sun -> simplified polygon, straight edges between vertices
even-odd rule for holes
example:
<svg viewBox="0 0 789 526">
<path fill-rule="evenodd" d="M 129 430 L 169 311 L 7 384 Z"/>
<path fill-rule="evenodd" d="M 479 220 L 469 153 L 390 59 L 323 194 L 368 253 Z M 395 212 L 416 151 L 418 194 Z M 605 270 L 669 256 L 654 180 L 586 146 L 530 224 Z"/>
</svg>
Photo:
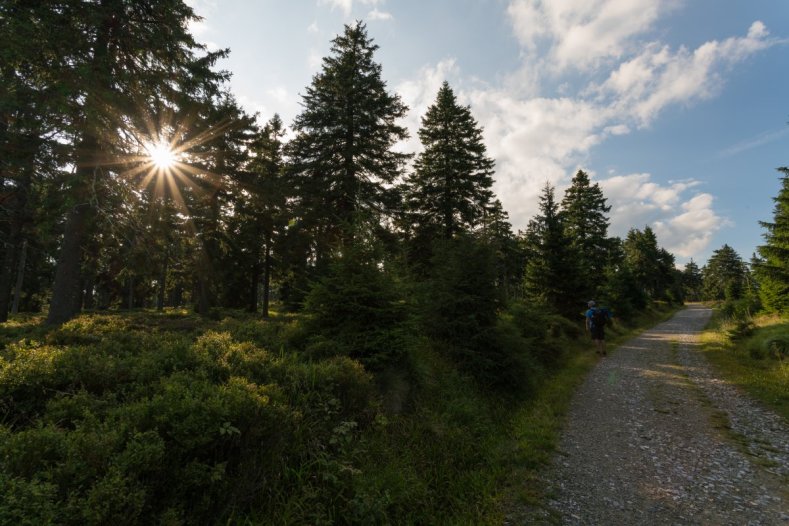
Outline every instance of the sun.
<svg viewBox="0 0 789 526">
<path fill-rule="evenodd" d="M 161 141 L 156 143 L 152 143 L 145 147 L 151 162 L 158 168 L 164 170 L 172 168 L 178 161 L 177 155 L 166 142 Z"/>
</svg>

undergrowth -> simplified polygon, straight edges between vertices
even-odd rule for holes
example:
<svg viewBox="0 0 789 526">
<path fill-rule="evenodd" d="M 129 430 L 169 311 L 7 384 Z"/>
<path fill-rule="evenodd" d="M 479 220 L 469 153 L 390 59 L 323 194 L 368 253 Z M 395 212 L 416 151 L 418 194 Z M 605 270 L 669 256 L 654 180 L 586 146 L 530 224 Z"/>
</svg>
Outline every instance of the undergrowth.
<svg viewBox="0 0 789 526">
<path fill-rule="evenodd" d="M 763 315 L 744 321 L 736 317 L 726 316 L 724 311 L 717 311 L 703 336 L 704 348 L 708 357 L 725 378 L 745 390 L 755 398 L 789 420 L 789 319 L 783 317 Z M 748 327 L 743 331 L 742 326 Z"/>
<path fill-rule="evenodd" d="M 229 312 L 210 322 L 185 311 L 85 314 L 55 330 L 43 328 L 38 317 L 17 317 L 0 328 L 0 524 L 249 524 L 500 524 L 514 502 L 538 503 L 542 497 L 537 475 L 552 455 L 572 393 L 595 361 L 588 341 L 580 339 L 582 325 L 549 316 L 542 318 L 524 306 L 500 314 L 491 342 L 498 350 L 509 349 L 521 373 L 518 389 L 487 385 L 455 363 L 455 356 L 435 340 L 412 334 L 400 363 L 370 372 L 348 355 L 322 358 L 301 350 L 311 346 L 298 317 L 277 316 L 263 321 L 239 312 Z M 611 345 L 629 334 L 628 328 L 613 324 Z M 514 376 L 501 385 L 513 386 Z"/>
</svg>

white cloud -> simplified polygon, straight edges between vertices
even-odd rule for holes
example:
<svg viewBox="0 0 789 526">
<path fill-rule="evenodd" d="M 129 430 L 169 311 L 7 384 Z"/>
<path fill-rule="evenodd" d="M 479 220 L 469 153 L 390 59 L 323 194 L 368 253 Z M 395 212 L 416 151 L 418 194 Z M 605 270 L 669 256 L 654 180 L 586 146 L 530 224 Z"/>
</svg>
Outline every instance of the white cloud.
<svg viewBox="0 0 789 526">
<path fill-rule="evenodd" d="M 319 27 L 317 21 L 313 21 L 308 27 L 307 29 L 308 33 L 313 34 L 318 34 L 319 32 Z"/>
<path fill-rule="evenodd" d="M 731 224 L 716 213 L 713 208 L 714 198 L 710 193 L 695 193 L 689 197 L 686 194 L 701 183 L 693 180 L 670 182 L 666 186 L 653 182 L 650 174 L 643 173 L 621 176 L 614 176 L 599 181 L 611 208 L 611 234 L 624 237 L 631 228 L 643 229 L 647 225 L 651 226 L 657 235 L 658 243 L 672 253 L 682 258 L 689 258 L 704 251 L 708 246 L 714 234 L 721 228 Z"/>
<path fill-rule="evenodd" d="M 719 157 L 728 157 L 735 156 L 743 152 L 772 142 L 778 140 L 783 137 L 789 132 L 789 128 L 781 128 L 783 129 L 764 132 L 756 136 L 744 140 L 718 153 Z"/>
<path fill-rule="evenodd" d="M 660 17 L 679 5 L 677 0 L 657 2 L 653 0 L 565 0 L 560 2 L 536 0 L 511 0 L 508 9 L 515 33 L 527 56 L 535 61 L 538 51 L 553 71 L 561 71 L 572 68 L 584 71 L 595 68 L 609 59 L 616 59 L 627 53 L 636 44 L 636 38 L 649 30 Z"/>
<path fill-rule="evenodd" d="M 383 12 L 376 9 L 374 9 L 368 13 L 367 18 L 368 20 L 373 21 L 380 20 L 378 21 L 390 20 L 393 18 L 392 14 L 388 12 Z"/>
<path fill-rule="evenodd" d="M 768 33 L 762 22 L 753 22 L 745 37 L 732 37 L 722 41 L 708 41 L 692 51 L 682 46 L 674 53 L 666 46 L 653 43 L 648 46 L 638 55 L 620 64 L 608 77 L 606 81 L 599 85 L 590 84 L 585 93 L 596 94 L 602 100 L 607 100 L 623 114 L 631 118 L 640 126 L 648 126 L 664 108 L 672 104 L 688 104 L 717 95 L 724 83 L 722 75 L 738 62 L 774 44 L 768 37 Z"/>
</svg>

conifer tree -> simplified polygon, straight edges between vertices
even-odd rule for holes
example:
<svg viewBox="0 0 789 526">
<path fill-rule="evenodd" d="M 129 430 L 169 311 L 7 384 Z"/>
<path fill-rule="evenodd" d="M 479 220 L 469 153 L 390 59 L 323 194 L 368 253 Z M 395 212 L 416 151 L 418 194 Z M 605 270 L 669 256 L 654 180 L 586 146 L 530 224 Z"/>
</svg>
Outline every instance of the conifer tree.
<svg viewBox="0 0 789 526">
<path fill-rule="evenodd" d="M 244 262 L 247 267 L 241 274 L 249 279 L 242 279 L 239 284 L 241 291 L 248 291 L 248 310 L 256 313 L 258 306 L 258 285 L 262 282 L 263 287 L 262 302 L 262 315 L 268 317 L 273 260 L 274 244 L 284 228 L 287 221 L 286 203 L 283 176 L 284 163 L 283 150 L 284 127 L 281 118 L 275 114 L 264 126 L 251 145 L 254 156 L 243 176 L 236 199 L 236 211 L 233 230 L 241 246 Z"/>
<path fill-rule="evenodd" d="M 758 247 L 759 259 L 754 269 L 759 282 L 759 295 L 765 309 L 772 312 L 789 313 L 789 168 L 783 167 L 778 169 L 782 174 L 780 191 L 774 199 L 775 203 L 772 222 L 760 221 L 760 225 L 768 231 L 764 235 L 765 244 Z"/>
<path fill-rule="evenodd" d="M 491 189 L 494 161 L 486 155 L 486 149 L 482 139 L 482 130 L 473 117 L 469 107 L 460 105 L 446 80 L 438 91 L 436 101 L 427 110 L 418 133 L 424 149 L 415 160 L 415 172 L 407 179 L 407 203 L 418 232 L 433 232 L 445 239 L 449 239 L 458 233 L 470 231 L 479 226 L 489 210 L 493 196 Z"/>
<path fill-rule="evenodd" d="M 577 254 L 579 267 L 586 278 L 580 281 L 579 297 L 593 298 L 598 296 L 603 285 L 604 268 L 607 264 L 611 243 L 607 236 L 609 221 L 607 215 L 612 207 L 606 205 L 606 200 L 598 183 L 591 186 L 589 176 L 583 170 L 579 170 L 573 178 L 570 186 L 565 192 L 561 205 L 562 218 L 569 238 Z"/>
<path fill-rule="evenodd" d="M 748 289 L 748 272 L 745 264 L 737 252 L 725 243 L 720 249 L 715 250 L 703 270 L 703 295 L 705 300 L 736 300 L 742 298 Z"/>
<path fill-rule="evenodd" d="M 650 227 L 646 226 L 643 231 L 635 228 L 630 229 L 623 243 L 625 262 L 629 267 L 633 277 L 640 286 L 647 297 L 656 299 L 661 286 L 660 251 L 655 233 Z"/>
<path fill-rule="evenodd" d="M 525 234 L 524 243 L 526 254 L 526 262 L 524 284 L 526 295 L 534 300 L 541 302 L 551 309 L 571 319 L 576 318 L 588 298 L 581 298 L 577 296 L 579 278 L 578 259 L 563 223 L 558 204 L 555 199 L 555 189 L 547 182 L 540 197 L 539 213 L 530 221 Z"/>
<path fill-rule="evenodd" d="M 682 284 L 686 300 L 687 299 L 693 301 L 700 301 L 702 293 L 703 279 L 702 273 L 700 267 L 691 259 L 685 266 L 682 272 Z"/>
<path fill-rule="evenodd" d="M 51 3 L 45 16 L 51 17 L 56 14 L 61 22 L 60 31 L 52 32 L 60 47 L 56 51 L 62 56 L 60 89 L 67 94 L 62 116 L 66 122 L 64 135 L 71 140 L 72 162 L 77 168 L 68 182 L 69 210 L 58 260 L 47 324 L 59 324 L 74 316 L 81 309 L 82 257 L 89 240 L 96 215 L 95 207 L 112 166 L 107 163 L 122 153 L 118 131 L 126 127 L 131 115 L 143 107 L 161 107 L 164 100 L 183 108 L 191 100 L 213 97 L 225 75 L 211 70 L 215 60 L 224 55 L 224 51 L 206 53 L 188 32 L 188 22 L 198 19 L 192 9 L 181 0 L 102 0 L 95 2 L 75 2 Z"/>
<path fill-rule="evenodd" d="M 297 116 L 293 125 L 295 136 L 288 146 L 289 176 L 294 187 L 294 197 L 302 224 L 313 231 L 315 256 L 321 261 L 331 248 L 352 242 L 357 221 L 379 223 L 382 216 L 389 214 L 397 202 L 397 194 L 391 185 L 401 173 L 409 155 L 393 151 L 394 144 L 407 137 L 407 130 L 395 122 L 408 111 L 399 96 L 388 92 L 381 76 L 381 66 L 373 60 L 378 47 L 368 36 L 366 26 L 361 22 L 345 26 L 344 32 L 333 40 L 330 56 L 324 58 L 321 71 L 315 75 L 303 98 L 303 111 Z"/>
</svg>

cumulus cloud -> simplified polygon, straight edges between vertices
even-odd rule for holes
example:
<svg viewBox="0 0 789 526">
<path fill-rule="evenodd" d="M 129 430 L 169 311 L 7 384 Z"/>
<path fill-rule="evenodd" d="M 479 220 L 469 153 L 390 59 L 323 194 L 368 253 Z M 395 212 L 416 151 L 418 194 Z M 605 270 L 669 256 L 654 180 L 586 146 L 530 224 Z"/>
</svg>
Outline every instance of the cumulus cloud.
<svg viewBox="0 0 789 526">
<path fill-rule="evenodd" d="M 568 69 L 588 70 L 598 66 L 610 59 L 616 59 L 626 54 L 637 43 L 637 38 L 649 30 L 658 19 L 678 5 L 676 0 L 657 2 L 653 0 L 567 0 L 560 2 L 551 2 L 539 0 L 511 0 L 508 9 L 516 36 L 523 47 L 525 54 L 533 59 L 540 55 L 553 71 L 561 71 Z"/>
<path fill-rule="evenodd" d="M 673 182 L 664 185 L 654 182 L 651 175 L 646 173 L 640 173 L 621 176 L 613 176 L 599 181 L 611 208 L 611 234 L 624 237 L 631 228 L 643 229 L 647 225 L 651 226 L 657 235 L 660 245 L 681 258 L 688 258 L 706 249 L 715 233 L 730 223 L 714 211 L 714 199 L 711 194 L 697 191 L 700 182 L 692 180 Z"/>
<path fill-rule="evenodd" d="M 679 1 L 657 2 L 650 0 L 568 0 L 564 2 L 546 2 L 538 0 L 510 0 L 508 12 L 515 34 L 522 46 L 523 66 L 498 86 L 455 89 L 461 101 L 470 104 L 474 116 L 484 128 L 488 152 L 496 161 L 495 189 L 516 228 L 523 228 L 537 210 L 538 196 L 547 181 L 561 193 L 578 167 L 588 170 L 589 156 L 595 147 L 611 136 L 624 135 L 652 123 L 668 105 L 687 105 L 716 95 L 725 81 L 725 74 L 736 64 L 775 43 L 762 22 L 754 22 L 744 35 L 704 43 L 694 49 L 676 48 L 650 39 L 657 20 L 679 5 Z M 715 212 L 713 195 L 698 192 L 698 182 L 690 180 L 663 184 L 653 181 L 651 174 L 636 174 L 599 179 L 611 206 L 612 233 L 623 236 L 629 228 L 653 225 L 662 245 L 682 258 L 704 250 L 715 231 L 728 223 Z M 418 80 L 401 85 L 431 103 L 446 65 L 423 69 Z M 564 74 L 571 74 L 572 83 L 554 81 Z M 409 125 L 415 134 L 419 121 L 413 119 Z M 560 88 L 547 95 L 551 82 Z M 427 106 L 409 102 L 413 110 Z M 452 61 L 454 75 L 463 78 Z M 581 78 L 581 88 L 572 91 Z"/>
<path fill-rule="evenodd" d="M 667 46 L 650 45 L 639 55 L 619 65 L 601 86 L 592 86 L 591 90 L 612 101 L 623 113 L 627 113 L 642 126 L 647 125 L 667 106 L 673 104 L 686 104 L 717 95 L 723 85 L 722 74 L 739 62 L 773 44 L 763 23 L 757 21 L 752 24 L 746 36 L 729 38 L 723 41 L 709 41 L 692 51 L 682 47 L 673 53 Z"/>
</svg>

